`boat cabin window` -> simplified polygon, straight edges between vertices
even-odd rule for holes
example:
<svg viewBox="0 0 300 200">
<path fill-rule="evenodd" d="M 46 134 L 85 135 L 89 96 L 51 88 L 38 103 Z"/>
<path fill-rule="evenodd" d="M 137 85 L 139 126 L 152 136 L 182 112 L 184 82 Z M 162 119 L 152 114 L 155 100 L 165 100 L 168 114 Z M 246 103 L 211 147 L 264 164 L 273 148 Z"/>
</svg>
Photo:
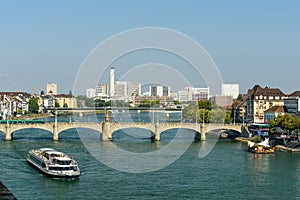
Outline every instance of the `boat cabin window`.
<svg viewBox="0 0 300 200">
<path fill-rule="evenodd" d="M 53 161 L 55 164 L 64 165 L 70 165 L 71 161 L 72 160 L 65 160 L 53 159 Z"/>
<path fill-rule="evenodd" d="M 49 167 L 49 170 L 60 171 L 68 170 L 72 170 L 77 171 L 77 167 L 73 166 L 68 166 L 70 167 Z"/>
</svg>

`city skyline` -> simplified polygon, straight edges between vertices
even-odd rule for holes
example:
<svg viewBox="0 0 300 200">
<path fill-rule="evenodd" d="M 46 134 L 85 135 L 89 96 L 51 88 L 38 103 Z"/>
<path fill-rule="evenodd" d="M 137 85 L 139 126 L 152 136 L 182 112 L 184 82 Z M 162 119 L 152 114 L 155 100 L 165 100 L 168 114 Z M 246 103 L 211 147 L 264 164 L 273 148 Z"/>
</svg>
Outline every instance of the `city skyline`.
<svg viewBox="0 0 300 200">
<path fill-rule="evenodd" d="M 130 29 L 145 27 L 161 27 L 175 30 L 188 35 L 205 48 L 216 64 L 225 83 L 238 83 L 240 87 L 240 93 L 246 93 L 248 89 L 257 84 L 274 88 L 280 88 L 284 93 L 288 94 L 300 89 L 298 76 L 300 61 L 297 51 L 300 44 L 299 36 L 300 30 L 298 23 L 300 16 L 298 10 L 300 2 L 260 1 L 243 2 L 235 1 L 213 1 L 205 2 L 199 1 L 179 2 L 167 1 L 161 2 L 157 1 L 145 2 L 134 1 L 128 2 L 119 1 L 105 2 L 91 1 L 87 3 L 79 1 L 71 3 L 67 1 L 56 3 L 49 1 L 34 1 L 30 2 L 2 1 L 1 6 L 0 23 L 3 28 L 0 34 L 1 45 L 0 74 L 1 82 L 0 91 L 26 91 L 30 93 L 32 89 L 44 89 L 46 84 L 54 82 L 58 84 L 60 93 L 67 93 L 72 90 L 77 71 L 90 51 L 100 43 L 111 36 Z M 132 65 L 135 61 L 125 60 L 114 63 L 126 68 L 125 63 Z M 194 87 L 205 86 L 203 81 L 190 80 Z M 124 73 L 116 74 L 116 80 L 122 80 Z M 130 80 L 137 83 L 139 80 Z M 141 75 L 140 79 L 146 77 Z"/>
</svg>

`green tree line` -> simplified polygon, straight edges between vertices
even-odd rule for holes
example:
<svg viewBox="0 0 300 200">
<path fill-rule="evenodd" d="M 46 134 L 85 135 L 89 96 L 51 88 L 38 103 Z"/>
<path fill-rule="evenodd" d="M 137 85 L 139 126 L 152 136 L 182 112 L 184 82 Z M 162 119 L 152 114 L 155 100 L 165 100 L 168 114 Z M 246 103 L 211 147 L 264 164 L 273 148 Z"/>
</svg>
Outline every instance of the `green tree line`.
<svg viewBox="0 0 300 200">
<path fill-rule="evenodd" d="M 284 114 L 286 115 L 281 115 L 277 116 L 275 120 L 270 120 L 270 125 L 271 131 L 274 131 L 276 127 L 279 127 L 285 131 L 294 131 L 299 132 L 300 130 L 300 118 L 295 116 L 293 116 L 289 114 Z"/>
<path fill-rule="evenodd" d="M 202 123 L 226 123 L 230 124 L 232 120 L 231 115 L 231 111 L 227 112 L 226 109 L 216 106 L 218 105 L 213 105 L 210 100 L 199 100 L 201 101 L 191 103 L 183 109 L 182 114 L 183 114 L 183 118 L 188 121 L 193 121 L 197 120 L 197 122 Z"/>
</svg>

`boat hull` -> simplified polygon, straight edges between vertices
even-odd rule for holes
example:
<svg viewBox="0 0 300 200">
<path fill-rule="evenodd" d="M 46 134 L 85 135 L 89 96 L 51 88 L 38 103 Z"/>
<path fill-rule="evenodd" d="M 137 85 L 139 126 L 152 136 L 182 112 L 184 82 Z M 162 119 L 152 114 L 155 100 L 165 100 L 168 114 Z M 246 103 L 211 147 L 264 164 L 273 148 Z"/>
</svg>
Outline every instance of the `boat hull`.
<svg viewBox="0 0 300 200">
<path fill-rule="evenodd" d="M 276 153 L 272 150 L 261 151 L 257 151 L 253 150 L 254 151 L 250 150 L 249 152 L 257 154 L 272 154 Z"/>
<path fill-rule="evenodd" d="M 66 175 L 68 174 L 60 174 L 50 173 L 52 172 L 45 170 L 47 169 L 44 169 L 32 161 L 33 160 L 27 159 L 27 162 L 32 166 L 38 170 L 43 174 L 53 178 L 61 178 L 70 179 L 75 178 L 80 176 L 79 172 L 78 174 Z"/>
</svg>

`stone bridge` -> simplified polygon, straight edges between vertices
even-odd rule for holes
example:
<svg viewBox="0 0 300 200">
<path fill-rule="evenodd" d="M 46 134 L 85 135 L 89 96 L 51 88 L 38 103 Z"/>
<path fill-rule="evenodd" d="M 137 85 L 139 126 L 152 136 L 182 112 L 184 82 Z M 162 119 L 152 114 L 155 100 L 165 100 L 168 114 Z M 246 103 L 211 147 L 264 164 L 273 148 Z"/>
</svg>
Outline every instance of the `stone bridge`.
<svg viewBox="0 0 300 200">
<path fill-rule="evenodd" d="M 102 140 L 112 140 L 112 134 L 118 130 L 129 128 L 139 128 L 149 130 L 153 139 L 159 141 L 161 133 L 167 130 L 174 129 L 185 129 L 192 130 L 201 135 L 201 140 L 206 140 L 206 133 L 213 130 L 232 130 L 241 132 L 242 125 L 207 124 L 183 123 L 154 123 L 132 122 L 124 122 L 120 123 L 102 122 L 97 123 L 87 122 L 53 122 L 49 123 L 23 124 L 0 124 L 0 132 L 3 132 L 5 135 L 5 140 L 9 141 L 13 139 L 13 133 L 19 130 L 24 129 L 42 129 L 47 131 L 53 134 L 53 140 L 59 140 L 59 134 L 63 131 L 74 128 L 86 128 L 95 130 L 100 132 L 100 136 Z"/>
</svg>

